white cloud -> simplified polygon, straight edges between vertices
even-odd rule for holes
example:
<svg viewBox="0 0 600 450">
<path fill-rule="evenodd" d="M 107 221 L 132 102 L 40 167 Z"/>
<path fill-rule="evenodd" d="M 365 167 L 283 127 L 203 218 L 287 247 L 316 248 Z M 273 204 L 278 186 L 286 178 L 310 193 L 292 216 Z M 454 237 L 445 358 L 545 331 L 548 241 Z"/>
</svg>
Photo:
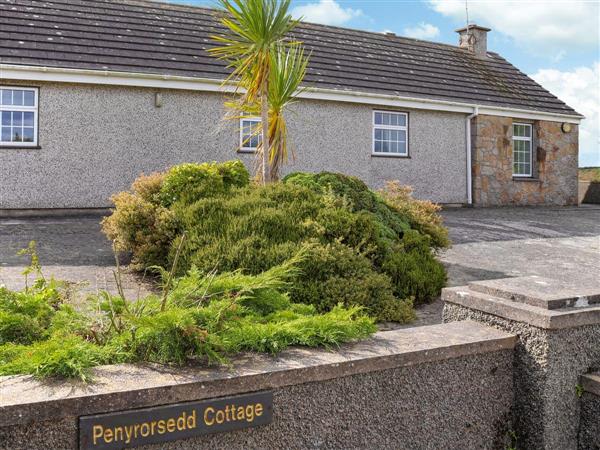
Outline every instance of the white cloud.
<svg viewBox="0 0 600 450">
<path fill-rule="evenodd" d="M 600 10 L 600 3 L 595 1 L 577 0 L 525 0 L 517 2 L 509 0 L 481 1 L 469 1 L 469 20 L 487 26 L 514 39 L 516 43 L 539 53 L 550 51 L 553 55 L 576 47 L 597 48 L 599 42 Z M 464 23 L 466 19 L 464 0 L 429 0 L 429 4 L 435 11 Z"/>
<path fill-rule="evenodd" d="M 410 37 L 418 39 L 432 39 L 439 36 L 440 32 L 439 28 L 429 23 L 422 22 L 416 26 L 412 27 L 408 27 L 404 29 L 404 35 Z"/>
<path fill-rule="evenodd" d="M 317 2 L 295 7 L 291 13 L 293 17 L 300 18 L 308 22 L 339 26 L 345 24 L 353 19 L 365 16 L 361 9 L 343 8 L 334 0 L 320 0 Z"/>
<path fill-rule="evenodd" d="M 579 67 L 569 71 L 561 71 L 553 69 L 542 69 L 530 76 L 536 81 L 580 113 L 586 116 L 580 127 L 579 143 L 580 151 L 580 166 L 600 165 L 600 62 L 597 62 L 588 67 Z"/>
</svg>

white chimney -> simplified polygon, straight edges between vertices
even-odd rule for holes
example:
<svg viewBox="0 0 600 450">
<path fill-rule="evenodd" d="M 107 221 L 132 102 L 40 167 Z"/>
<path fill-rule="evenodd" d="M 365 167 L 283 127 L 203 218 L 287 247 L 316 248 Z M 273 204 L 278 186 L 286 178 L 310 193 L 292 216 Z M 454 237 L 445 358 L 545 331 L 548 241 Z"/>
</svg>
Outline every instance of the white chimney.
<svg viewBox="0 0 600 450">
<path fill-rule="evenodd" d="M 466 27 L 460 28 L 454 31 L 459 32 L 459 47 L 467 49 L 478 57 L 486 57 L 487 53 L 487 33 L 492 30 L 488 28 L 479 26 L 475 24 L 470 24 Z"/>
</svg>

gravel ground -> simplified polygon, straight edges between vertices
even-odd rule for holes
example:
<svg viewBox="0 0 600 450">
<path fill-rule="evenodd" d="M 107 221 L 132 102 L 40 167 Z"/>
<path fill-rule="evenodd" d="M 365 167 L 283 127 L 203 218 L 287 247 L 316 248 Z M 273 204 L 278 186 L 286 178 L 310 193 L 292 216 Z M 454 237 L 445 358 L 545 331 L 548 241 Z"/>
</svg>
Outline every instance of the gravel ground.
<svg viewBox="0 0 600 450">
<path fill-rule="evenodd" d="M 450 286 L 462 285 L 474 280 L 491 279 L 527 275 L 538 275 L 556 278 L 600 280 L 600 206 L 588 205 L 582 207 L 550 208 L 534 207 L 506 208 L 461 208 L 444 210 L 443 215 L 454 245 L 439 255 L 448 270 Z M 77 282 L 87 281 L 87 290 L 105 289 L 116 290 L 113 278 L 114 259 L 110 244 L 100 231 L 101 214 L 72 217 L 0 218 L 0 282 L 12 288 L 22 288 L 23 282 L 22 269 L 27 263 L 27 258 L 15 254 L 27 245 L 33 239 L 38 243 L 38 252 L 46 275 Z M 417 326 L 440 323 L 442 303 L 438 301 L 418 309 Z M 129 295 L 137 295 L 139 288 L 139 278 L 127 272 L 124 276 L 126 290 Z"/>
</svg>

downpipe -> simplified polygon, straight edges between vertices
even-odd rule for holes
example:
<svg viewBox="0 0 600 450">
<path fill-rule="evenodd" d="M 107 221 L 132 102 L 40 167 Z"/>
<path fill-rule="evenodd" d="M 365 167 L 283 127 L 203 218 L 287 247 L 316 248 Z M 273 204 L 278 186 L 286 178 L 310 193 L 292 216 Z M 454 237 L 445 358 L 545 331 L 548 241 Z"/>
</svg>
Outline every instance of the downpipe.
<svg viewBox="0 0 600 450">
<path fill-rule="evenodd" d="M 473 203 L 472 192 L 473 192 L 472 185 L 472 154 L 471 131 L 471 120 L 479 114 L 479 106 L 474 106 L 474 112 L 466 117 L 466 161 L 467 165 L 466 169 L 467 175 L 467 205 L 472 207 Z"/>
</svg>

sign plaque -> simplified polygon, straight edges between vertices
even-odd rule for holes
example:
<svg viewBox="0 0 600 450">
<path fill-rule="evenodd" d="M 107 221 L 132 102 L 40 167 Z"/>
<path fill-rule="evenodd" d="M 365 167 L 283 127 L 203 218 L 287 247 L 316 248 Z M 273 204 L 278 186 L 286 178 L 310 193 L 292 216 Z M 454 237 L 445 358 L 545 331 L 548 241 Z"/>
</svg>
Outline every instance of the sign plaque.
<svg viewBox="0 0 600 450">
<path fill-rule="evenodd" d="M 236 430 L 268 424 L 272 421 L 273 408 L 271 391 L 195 402 L 190 402 L 140 409 L 79 417 L 79 445 L 81 450 L 122 449 L 148 444 L 165 442 L 209 434 Z"/>
</svg>

